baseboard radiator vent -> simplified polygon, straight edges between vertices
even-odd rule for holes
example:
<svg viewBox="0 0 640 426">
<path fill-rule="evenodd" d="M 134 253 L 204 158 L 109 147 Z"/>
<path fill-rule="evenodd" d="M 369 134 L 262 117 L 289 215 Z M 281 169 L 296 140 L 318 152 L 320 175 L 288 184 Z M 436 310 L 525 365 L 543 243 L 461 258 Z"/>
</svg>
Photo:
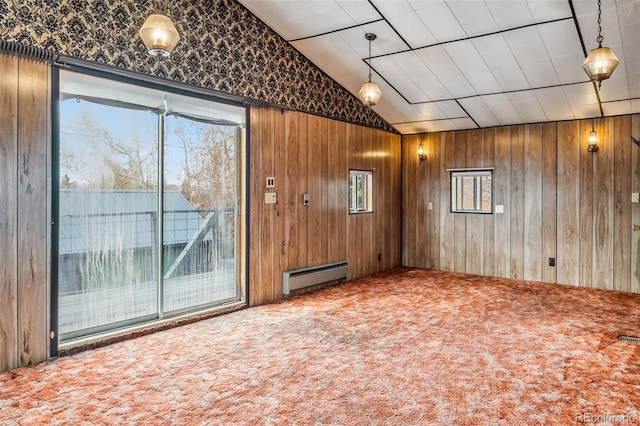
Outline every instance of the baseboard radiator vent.
<svg viewBox="0 0 640 426">
<path fill-rule="evenodd" d="M 333 281 L 337 281 L 348 278 L 348 262 L 344 261 L 334 263 L 288 271 L 283 272 L 283 293 L 286 295 L 292 291 L 316 285 Z"/>
<path fill-rule="evenodd" d="M 619 340 L 624 341 L 636 343 L 639 343 L 640 345 L 640 338 L 636 337 L 634 337 L 621 335 L 617 337 Z"/>
</svg>

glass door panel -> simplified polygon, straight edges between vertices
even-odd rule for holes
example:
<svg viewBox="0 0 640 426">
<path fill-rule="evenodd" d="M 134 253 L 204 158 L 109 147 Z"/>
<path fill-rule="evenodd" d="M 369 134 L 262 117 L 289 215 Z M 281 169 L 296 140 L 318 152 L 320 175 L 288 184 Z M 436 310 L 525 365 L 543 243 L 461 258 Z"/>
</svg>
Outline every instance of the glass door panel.
<svg viewBox="0 0 640 426">
<path fill-rule="evenodd" d="M 59 176 L 59 302 L 59 333 L 62 339 L 114 327 L 140 318 L 157 316 L 157 287 L 154 272 L 154 250 L 156 238 L 157 202 L 157 116 L 149 112 L 109 106 L 73 99 L 60 101 Z"/>
<path fill-rule="evenodd" d="M 236 186 L 236 164 L 237 128 L 229 126 L 224 126 L 178 117 L 167 117 L 165 121 L 163 222 L 163 311 L 167 313 L 193 309 L 200 306 L 222 302 L 237 298 L 235 258 L 236 233 L 235 228 Z"/>
</svg>

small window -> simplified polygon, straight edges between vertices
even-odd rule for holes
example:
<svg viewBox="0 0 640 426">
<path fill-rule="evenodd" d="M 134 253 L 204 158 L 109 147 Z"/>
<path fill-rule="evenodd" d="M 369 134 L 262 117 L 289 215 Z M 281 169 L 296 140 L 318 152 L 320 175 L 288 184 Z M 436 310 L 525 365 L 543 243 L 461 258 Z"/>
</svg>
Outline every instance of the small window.
<svg viewBox="0 0 640 426">
<path fill-rule="evenodd" d="M 466 169 L 464 170 L 450 170 L 451 176 L 451 211 L 463 213 L 492 213 L 492 179 L 493 169 Z"/>
<path fill-rule="evenodd" d="M 350 170 L 349 191 L 349 213 L 367 213 L 373 211 L 373 199 L 372 194 L 373 190 L 372 171 Z"/>
</svg>

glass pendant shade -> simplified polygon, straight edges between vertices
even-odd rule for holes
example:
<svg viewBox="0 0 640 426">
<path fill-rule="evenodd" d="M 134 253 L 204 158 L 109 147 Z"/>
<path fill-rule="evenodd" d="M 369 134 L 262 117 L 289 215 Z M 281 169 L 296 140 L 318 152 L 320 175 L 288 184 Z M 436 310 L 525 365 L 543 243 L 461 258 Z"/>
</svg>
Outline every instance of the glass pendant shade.
<svg viewBox="0 0 640 426">
<path fill-rule="evenodd" d="M 375 82 L 370 81 L 363 84 L 358 94 L 359 97 L 363 104 L 370 107 L 377 104 L 381 97 L 381 92 L 379 88 Z"/>
<path fill-rule="evenodd" d="M 139 34 L 150 54 L 155 56 L 168 57 L 177 44 L 180 38 L 179 34 L 170 18 L 166 16 L 157 14 L 152 14 L 147 19 L 139 31 Z"/>
<path fill-rule="evenodd" d="M 583 64 L 584 69 L 591 81 L 596 81 L 600 82 L 610 77 L 619 63 L 618 59 L 611 49 L 606 47 L 599 47 L 590 51 Z"/>
</svg>

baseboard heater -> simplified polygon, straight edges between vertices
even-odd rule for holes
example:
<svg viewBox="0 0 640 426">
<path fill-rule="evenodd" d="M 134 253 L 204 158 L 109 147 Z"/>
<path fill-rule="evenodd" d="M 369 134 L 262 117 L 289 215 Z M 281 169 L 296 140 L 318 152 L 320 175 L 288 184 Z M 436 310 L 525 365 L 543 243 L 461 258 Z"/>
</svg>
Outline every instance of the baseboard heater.
<svg viewBox="0 0 640 426">
<path fill-rule="evenodd" d="M 288 271 L 283 272 L 283 293 L 288 294 L 292 291 L 332 281 L 336 281 L 348 278 L 348 262 L 343 261 L 334 263 Z"/>
</svg>

